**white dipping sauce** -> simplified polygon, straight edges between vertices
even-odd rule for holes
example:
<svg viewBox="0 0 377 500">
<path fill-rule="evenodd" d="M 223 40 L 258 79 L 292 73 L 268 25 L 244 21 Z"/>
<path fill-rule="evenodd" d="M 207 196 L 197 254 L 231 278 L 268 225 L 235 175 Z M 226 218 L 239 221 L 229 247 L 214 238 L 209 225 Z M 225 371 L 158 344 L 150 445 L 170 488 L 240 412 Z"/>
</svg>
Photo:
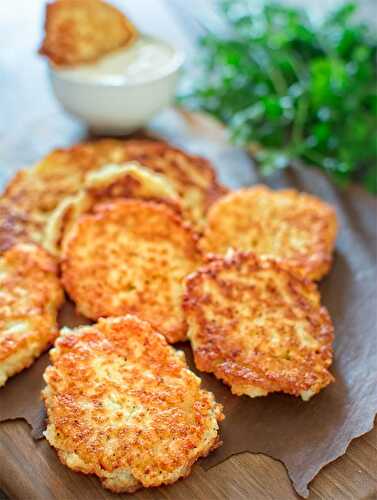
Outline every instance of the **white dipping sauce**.
<svg viewBox="0 0 377 500">
<path fill-rule="evenodd" d="M 140 36 L 130 47 L 115 51 L 103 57 L 94 63 L 80 65 L 73 68 L 56 70 L 63 76 L 76 80 L 87 82 L 121 83 L 137 83 L 152 80 L 168 72 L 176 56 L 175 50 L 165 42 L 161 40 L 146 36 Z"/>
</svg>

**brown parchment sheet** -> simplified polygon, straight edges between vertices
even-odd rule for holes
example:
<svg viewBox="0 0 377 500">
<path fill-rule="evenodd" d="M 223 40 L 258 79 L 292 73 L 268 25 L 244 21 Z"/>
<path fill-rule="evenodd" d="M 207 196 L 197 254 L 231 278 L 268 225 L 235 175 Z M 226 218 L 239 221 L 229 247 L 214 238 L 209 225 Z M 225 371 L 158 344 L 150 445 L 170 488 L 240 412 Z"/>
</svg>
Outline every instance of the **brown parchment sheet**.
<svg viewBox="0 0 377 500">
<path fill-rule="evenodd" d="M 309 495 L 308 485 L 321 468 L 344 453 L 352 439 L 372 429 L 377 409 L 377 276 L 376 267 L 377 231 L 377 200 L 356 186 L 343 191 L 337 188 L 318 170 L 292 168 L 266 179 L 260 178 L 250 158 L 245 152 L 229 145 L 221 128 L 200 116 L 170 111 L 157 121 L 151 131 L 192 152 L 204 155 L 213 161 L 223 182 L 233 188 L 264 182 L 275 188 L 292 187 L 312 193 L 333 204 L 336 208 L 340 224 L 333 269 L 320 285 L 323 303 L 329 310 L 335 324 L 335 360 L 331 370 L 337 380 L 308 403 L 289 396 L 275 394 L 261 398 L 236 397 L 228 388 L 209 374 L 200 374 L 204 387 L 214 392 L 217 400 L 223 404 L 226 418 L 222 425 L 222 446 L 200 463 L 207 470 L 234 454 L 243 452 L 262 453 L 281 461 L 285 466 L 297 493 L 305 497 Z M 10 380 L 0 392 L 0 421 L 24 417 L 32 427 L 34 438 L 41 438 L 45 419 L 40 397 L 43 370 L 49 361 L 46 353 L 29 369 Z M 72 326 L 85 320 L 75 316 L 73 305 L 65 304 L 59 323 Z M 189 345 L 185 343 L 175 346 L 184 350 L 190 366 L 195 370 Z"/>
</svg>

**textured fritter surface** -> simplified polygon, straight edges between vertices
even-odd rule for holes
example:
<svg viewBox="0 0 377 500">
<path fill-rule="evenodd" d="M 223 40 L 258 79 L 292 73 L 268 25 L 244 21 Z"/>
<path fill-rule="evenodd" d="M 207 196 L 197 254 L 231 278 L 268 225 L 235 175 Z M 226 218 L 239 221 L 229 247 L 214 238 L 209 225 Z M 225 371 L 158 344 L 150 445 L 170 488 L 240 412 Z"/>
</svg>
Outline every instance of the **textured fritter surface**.
<svg viewBox="0 0 377 500">
<path fill-rule="evenodd" d="M 164 142 L 147 140 L 131 140 L 127 141 L 113 140 L 103 140 L 93 144 L 97 162 L 102 165 L 109 163 L 123 163 L 129 161 L 136 161 L 145 167 L 168 178 L 182 202 L 184 215 L 196 228 L 202 229 L 208 208 L 220 197 L 226 193 L 226 189 L 217 181 L 215 172 L 211 165 L 206 159 L 188 154 Z"/>
<path fill-rule="evenodd" d="M 5 198 L 0 198 L 0 254 L 7 250 L 17 243 L 20 242 L 24 242 L 32 240 L 36 241 L 40 240 L 41 230 L 40 225 L 31 220 L 24 210 L 14 202 Z"/>
<path fill-rule="evenodd" d="M 57 155 L 57 161 L 54 160 L 54 154 L 50 155 L 43 161 L 35 166 L 18 172 L 8 185 L 0 200 L 0 252 L 10 248 L 15 242 L 24 241 L 32 241 L 43 245 L 46 225 L 51 215 L 59 203 L 67 196 L 77 193 L 84 181 L 86 173 L 90 170 L 90 157 L 84 153 L 80 155 L 74 155 L 70 164 L 63 155 Z M 84 164 L 83 157 L 88 159 L 88 164 Z"/>
<path fill-rule="evenodd" d="M 63 249 L 62 277 L 64 286 L 75 303 L 80 313 L 92 319 L 110 316 L 120 316 L 128 313 L 137 315 L 153 324 L 172 343 L 186 338 L 186 324 L 181 306 L 185 277 L 200 265 L 200 256 L 195 235 L 170 208 L 161 204 L 130 199 L 116 201 L 98 206 L 93 214 L 82 215 L 72 229 Z"/>
<path fill-rule="evenodd" d="M 57 0 L 46 5 L 45 35 L 40 52 L 48 57 L 55 65 L 73 65 L 87 62 L 91 62 L 112 51 L 130 44 L 137 36 L 135 28 L 120 11 L 113 6 L 100 0 Z"/>
<path fill-rule="evenodd" d="M 88 173 L 85 179 L 83 188 L 76 195 L 68 196 L 62 200 L 47 221 L 43 243 L 45 248 L 53 255 L 57 256 L 61 254 L 62 247 L 76 221 L 82 214 L 91 212 L 97 204 L 111 201 L 118 198 L 136 198 L 165 203 L 178 213 L 182 212 L 180 200 L 166 177 L 151 171 L 135 162 L 129 162 L 124 164 L 110 164 Z"/>
<path fill-rule="evenodd" d="M 152 199 L 172 199 L 177 202 L 178 201 L 177 194 L 166 176 L 161 175 L 146 168 L 138 162 L 127 162 L 123 164 L 108 164 L 92 172 L 87 175 L 84 184 L 84 188 L 90 193 L 100 198 L 106 197 L 111 198 L 118 197 Z"/>
<path fill-rule="evenodd" d="M 214 201 L 225 193 L 225 188 L 218 183 L 213 169 L 208 161 L 200 157 L 189 155 L 165 143 L 148 140 L 119 140 L 106 139 L 93 142 L 80 144 L 66 149 L 58 149 L 49 154 L 35 167 L 19 172 L 8 186 L 0 201 L 0 251 L 10 247 L 12 242 L 28 239 L 44 244 L 46 224 L 54 210 L 66 197 L 77 194 L 83 187 L 88 174 L 108 164 L 122 164 L 129 161 L 137 161 L 148 169 L 167 178 L 182 203 L 183 215 L 197 228 L 202 228 L 207 210 Z"/>
<path fill-rule="evenodd" d="M 336 237 L 337 225 L 335 210 L 330 206 L 316 197 L 293 190 L 284 190 L 274 191 L 262 185 L 247 189 L 243 189 L 229 194 L 212 206 L 208 214 L 208 224 L 202 242 L 202 248 L 207 252 L 218 254 L 225 254 L 229 248 L 244 251 L 251 251 L 259 255 L 282 259 L 289 263 L 306 277 L 317 280 L 324 276 L 329 270 Z"/>
<path fill-rule="evenodd" d="M 56 317 L 58 308 L 63 303 L 63 292 L 56 274 L 56 267 L 54 261 L 44 250 L 33 244 L 25 244 L 19 243 L 4 253 L 0 258 L 0 386 L 4 385 L 8 378 L 29 366 L 49 345 L 54 339 L 57 333 Z"/>
<path fill-rule="evenodd" d="M 71 469 L 88 474 L 95 474 L 101 479 L 103 486 L 115 492 L 132 492 L 142 486 L 149 487 L 172 483 L 190 473 L 191 466 L 200 457 L 206 455 L 220 444 L 218 422 L 223 418 L 221 406 L 216 403 L 212 394 L 200 389 L 201 380 L 187 368 L 184 355 L 166 344 L 166 340 L 149 325 L 133 316 L 117 318 L 101 319 L 97 324 L 72 330 L 64 329 L 51 352 L 52 366 L 48 367 L 44 376 L 47 385 L 43 392 L 48 415 L 48 424 L 45 435 L 50 444 L 57 449 L 60 460 Z"/>
<path fill-rule="evenodd" d="M 218 257 L 188 278 L 184 304 L 189 326 L 188 336 L 191 341 L 196 365 L 200 370 L 213 373 L 231 387 L 233 393 L 239 395 L 246 394 L 253 397 L 279 391 L 301 397 L 306 401 L 334 379 L 328 369 L 332 361 L 333 326 L 327 310 L 320 305 L 320 297 L 315 284 L 297 275 L 275 261 L 266 259 L 259 259 L 251 253 L 235 253 L 224 258 Z"/>
</svg>

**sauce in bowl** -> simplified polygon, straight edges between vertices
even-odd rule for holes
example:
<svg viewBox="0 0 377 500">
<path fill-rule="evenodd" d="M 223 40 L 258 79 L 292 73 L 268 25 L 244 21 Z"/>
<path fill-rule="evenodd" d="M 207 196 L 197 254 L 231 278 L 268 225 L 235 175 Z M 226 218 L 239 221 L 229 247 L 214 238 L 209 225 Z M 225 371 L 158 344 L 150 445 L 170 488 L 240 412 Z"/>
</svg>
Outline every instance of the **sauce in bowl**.
<svg viewBox="0 0 377 500">
<path fill-rule="evenodd" d="M 178 54 L 174 48 L 162 40 L 151 37 L 142 34 L 131 46 L 124 49 L 121 49 L 103 57 L 97 62 L 90 64 L 83 64 L 74 68 L 60 69 L 56 70 L 63 77 L 73 80 L 84 82 L 90 82 L 110 84 L 135 84 L 153 80 L 175 69 L 176 65 L 181 63 Z"/>
<path fill-rule="evenodd" d="M 49 64 L 49 74 L 54 94 L 66 111 L 86 124 L 93 133 L 109 135 L 124 135 L 144 126 L 161 110 L 171 104 L 174 100 L 180 70 L 185 57 L 181 50 L 160 39 L 151 36 L 141 35 L 130 47 L 115 51 L 90 64 L 81 64 L 74 67 L 60 67 Z"/>
</svg>

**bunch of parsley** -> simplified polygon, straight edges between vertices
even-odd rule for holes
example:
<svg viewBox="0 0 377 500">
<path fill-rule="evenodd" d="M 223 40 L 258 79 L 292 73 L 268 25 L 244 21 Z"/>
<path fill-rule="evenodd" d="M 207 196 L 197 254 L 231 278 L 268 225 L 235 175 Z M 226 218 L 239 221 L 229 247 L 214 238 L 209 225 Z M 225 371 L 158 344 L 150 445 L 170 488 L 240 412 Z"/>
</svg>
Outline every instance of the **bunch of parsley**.
<svg viewBox="0 0 377 500">
<path fill-rule="evenodd" d="M 303 11 L 273 3 L 261 4 L 253 0 L 221 0 L 219 10 L 229 29 L 225 37 L 208 32 L 200 41 L 199 60 L 199 73 L 188 92 L 181 96 L 183 103 L 192 109 L 200 109 L 208 112 L 226 124 L 235 143 L 248 147 L 256 159 L 263 173 L 268 174 L 298 160 L 303 164 L 314 164 L 328 173 L 341 186 L 353 181 L 362 182 L 369 191 L 377 193 L 376 136 L 377 114 L 376 67 L 377 41 L 372 30 L 362 23 L 354 20 L 355 4 L 347 4 L 330 14 L 318 25 L 312 23 Z"/>
</svg>

